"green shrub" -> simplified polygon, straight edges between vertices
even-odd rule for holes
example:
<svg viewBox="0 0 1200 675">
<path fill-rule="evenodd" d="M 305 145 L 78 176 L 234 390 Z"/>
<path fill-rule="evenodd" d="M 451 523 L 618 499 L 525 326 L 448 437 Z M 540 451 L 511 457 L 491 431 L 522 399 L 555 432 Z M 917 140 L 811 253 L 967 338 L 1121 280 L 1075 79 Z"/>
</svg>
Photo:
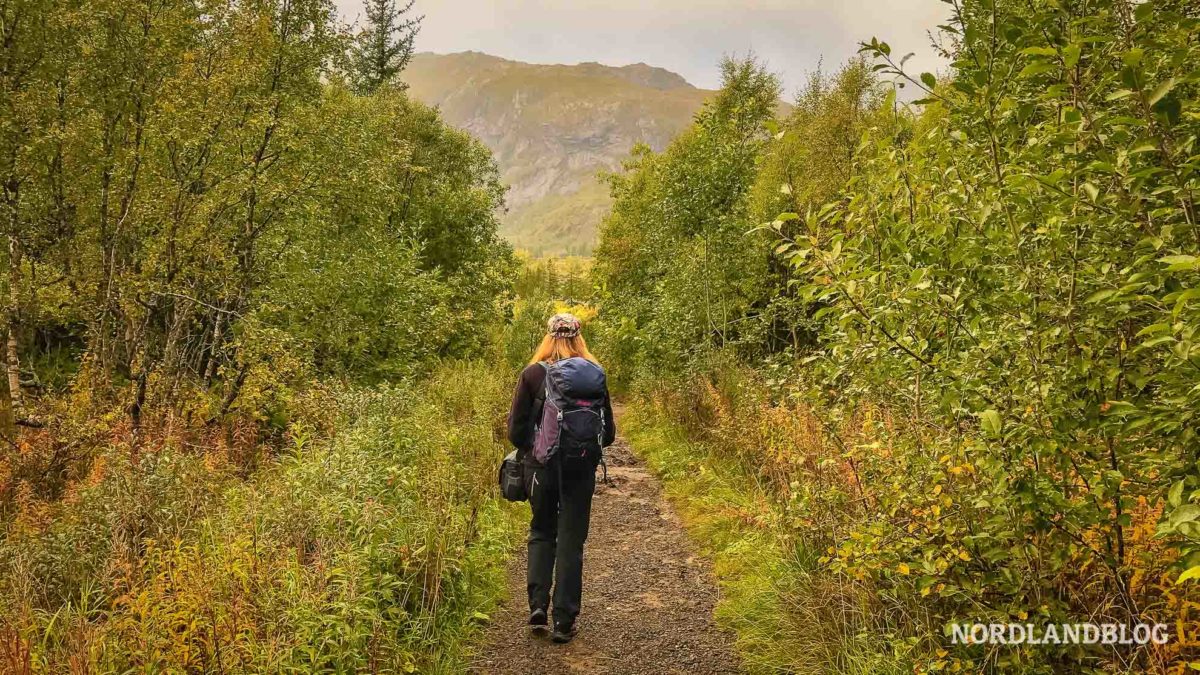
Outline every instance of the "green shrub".
<svg viewBox="0 0 1200 675">
<path fill-rule="evenodd" d="M 424 385 L 329 390 L 324 404 L 337 411 L 333 438 L 315 440 L 301 425 L 292 428 L 292 445 L 279 460 L 246 482 L 212 464 L 217 458 L 169 449 L 143 456 L 135 468 L 115 452 L 105 453 L 91 480 L 54 507 L 58 513 L 41 528 L 18 519 L 0 546 L 0 619 L 30 650 L 35 671 L 54 672 L 78 661 L 104 672 L 127 669 L 278 672 L 301 671 L 454 672 L 463 666 L 467 639 L 503 590 L 503 565 L 513 541 L 515 511 L 494 498 L 493 468 L 504 451 L 494 433 L 495 421 L 505 410 L 508 386 L 486 365 L 447 364 Z"/>
</svg>

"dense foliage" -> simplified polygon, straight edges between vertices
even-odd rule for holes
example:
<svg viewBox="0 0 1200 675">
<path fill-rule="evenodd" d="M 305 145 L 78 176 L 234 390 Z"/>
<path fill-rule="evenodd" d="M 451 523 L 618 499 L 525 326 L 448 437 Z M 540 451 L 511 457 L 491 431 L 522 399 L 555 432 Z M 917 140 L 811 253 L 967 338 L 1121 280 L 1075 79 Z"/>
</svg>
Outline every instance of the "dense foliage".
<svg viewBox="0 0 1200 675">
<path fill-rule="evenodd" d="M 215 424 L 229 417 L 285 423 L 289 393 L 315 376 L 331 375 L 370 380 L 419 373 L 432 359 L 471 352 L 501 316 L 499 300 L 510 281 L 508 248 L 497 239 L 495 213 L 503 194 L 490 153 L 475 140 L 444 125 L 435 112 L 407 99 L 397 87 L 382 87 L 371 97 L 352 94 L 338 65 L 349 43 L 325 0 L 168 2 L 124 0 L 78 3 L 23 0 L 3 4 L 3 110 L 0 140 L 3 223 L 8 253 L 4 280 L 9 397 L 15 421 L 60 435 L 71 425 L 96 437 L 116 433 L 137 447 L 143 426 Z M 17 457 L 12 472 L 52 490 L 77 475 L 59 447 L 50 466 Z M 481 326 L 473 332 L 454 329 L 464 323 Z"/>
<path fill-rule="evenodd" d="M 602 314 L 630 378 L 715 452 L 764 479 L 786 524 L 775 523 L 799 578 L 838 582 L 847 607 L 870 607 L 841 632 L 889 635 L 891 640 L 873 646 L 847 640 L 826 662 L 846 664 L 846 649 L 879 649 L 915 669 L 1146 670 L 1186 664 L 1197 549 L 1196 384 L 1197 155 L 1200 18 L 1193 3 L 1171 1 L 1066 3 L 982 1 L 959 3 L 942 31 L 953 66 L 947 75 L 907 75 L 888 45 L 874 40 L 863 47 L 874 68 L 852 63 L 834 78 L 815 77 L 792 118 L 775 127 L 761 115 L 694 156 L 687 153 L 712 128 L 707 117 L 663 155 L 641 154 L 614 186 L 615 205 L 595 264 L 606 296 Z M 954 622 L 1066 623 L 1084 621 L 1167 622 L 1176 636 L 1166 647 L 952 646 L 946 628 Z M 903 106 L 873 79 L 881 71 L 923 91 L 923 100 Z M 704 250 L 709 222 L 742 237 L 716 257 Z M 731 76 L 725 94 L 752 111 L 761 99 L 736 95 L 743 80 Z M 693 178 L 674 191 L 661 175 Z M 790 599 L 805 613 L 816 600 L 799 595 Z M 660 388 L 676 372 L 674 393 Z"/>
<path fill-rule="evenodd" d="M 461 637 L 495 598 L 511 520 L 490 495 L 492 466 L 500 449 L 492 426 L 507 397 L 495 372 L 447 363 L 482 354 L 504 321 L 516 261 L 495 232 L 503 191 L 493 159 L 480 142 L 447 126 L 436 112 L 407 98 L 395 76 L 403 61 L 392 55 L 369 87 L 362 87 L 362 44 L 340 27 L 330 0 L 15 0 L 0 3 L 0 227 L 5 241 L 2 287 L 6 370 L 0 475 L 0 670 L 7 672 L 297 672 L 428 672 L 462 668 Z M 399 29 L 411 50 L 413 23 Z"/>
<path fill-rule="evenodd" d="M 756 159 L 767 143 L 766 123 L 773 117 L 780 89 L 776 81 L 751 62 L 728 61 L 723 65 L 726 87 L 697 114 L 696 122 L 659 155 L 644 146 L 636 147 L 624 173 L 611 178 L 615 205 L 606 223 L 596 257 L 596 271 L 614 337 L 610 348 L 624 362 L 642 361 L 665 367 L 678 365 L 709 348 L 737 341 L 742 329 L 734 319 L 748 313 L 755 298 L 762 297 L 767 256 L 753 243 L 766 241 L 763 237 L 748 238 L 746 198 L 755 177 Z"/>
<path fill-rule="evenodd" d="M 21 512 L 0 544 L 0 670 L 7 672 L 461 672 L 465 667 L 464 636 L 485 617 L 504 585 L 503 564 L 512 543 L 516 522 L 494 497 L 493 470 L 502 450 L 492 424 L 506 404 L 510 383 L 481 364 L 443 367 L 421 387 L 313 388 L 297 403 L 309 425 L 294 430 L 283 458 L 248 481 L 238 478 L 237 466 L 215 454 L 168 446 L 132 465 L 128 454 L 115 447 L 100 456 L 89 475 L 65 501 Z"/>
<path fill-rule="evenodd" d="M 507 365 L 517 372 L 526 365 L 545 335 L 547 319 L 558 312 L 571 312 L 585 322 L 595 318 L 595 308 L 589 304 L 592 292 L 589 276 L 588 260 L 579 258 L 535 259 L 525 257 L 514 286 L 514 301 L 511 308 L 512 313 L 504 341 Z"/>
</svg>

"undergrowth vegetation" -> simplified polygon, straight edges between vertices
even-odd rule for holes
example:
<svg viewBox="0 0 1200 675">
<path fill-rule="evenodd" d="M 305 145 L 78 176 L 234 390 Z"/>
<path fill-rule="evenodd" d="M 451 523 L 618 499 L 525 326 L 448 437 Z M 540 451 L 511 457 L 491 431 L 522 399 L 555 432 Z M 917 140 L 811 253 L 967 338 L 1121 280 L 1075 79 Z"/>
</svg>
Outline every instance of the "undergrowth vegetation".
<svg viewBox="0 0 1200 675">
<path fill-rule="evenodd" d="M 594 264 L 605 351 L 642 408 L 656 409 L 645 426 L 673 430 L 671 461 L 692 467 L 699 458 L 740 488 L 685 474 L 679 483 L 701 503 L 751 488 L 770 505 L 744 524 L 775 539 L 779 560 L 766 556 L 766 572 L 733 571 L 727 583 L 765 573 L 785 618 L 786 651 L 754 638 L 763 611 L 735 595 L 726 611 L 747 613 L 742 633 L 749 659 L 769 669 L 811 671 L 1180 672 L 1195 661 L 1198 535 L 1196 281 L 1200 236 L 1196 210 L 1200 17 L 1193 3 L 1170 0 L 1075 2 L 952 1 L 938 34 L 952 67 L 946 74 L 910 74 L 892 47 L 875 39 L 835 75 L 814 74 L 788 119 L 773 120 L 774 81 L 752 62 L 726 63 L 726 84 L 687 131 L 660 155 L 640 149 L 612 182 L 614 203 Z M 954 644 L 952 624 L 1162 623 L 1171 631 L 1167 644 Z M 880 73 L 919 91 L 921 100 L 905 105 Z M 735 528 L 698 529 L 713 542 Z"/>
<path fill-rule="evenodd" d="M 666 492 L 702 553 L 711 560 L 722 592 L 715 616 L 722 626 L 734 631 L 745 671 L 752 673 L 802 672 L 877 673 L 911 673 L 913 664 L 903 640 L 891 641 L 877 639 L 885 623 L 877 618 L 878 604 L 855 581 L 822 575 L 817 564 L 819 541 L 804 536 L 796 525 L 802 520 L 825 527 L 846 526 L 835 517 L 837 510 L 818 516 L 807 512 L 813 502 L 781 504 L 754 468 L 736 455 L 755 449 L 756 436 L 732 447 L 702 429 L 727 435 L 733 429 L 710 426 L 713 417 L 702 415 L 679 417 L 681 401 L 647 401 L 625 416 L 623 432 L 664 482 Z M 715 402 L 707 397 L 704 406 Z"/>
<path fill-rule="evenodd" d="M 407 60 L 419 20 L 378 4 L 358 38 L 342 25 L 330 0 L 67 1 L 19 0 L 0 4 L 0 227 L 5 243 L 0 289 L 6 370 L 0 437 L 0 672 L 458 672 L 464 668 L 466 639 L 502 589 L 500 566 L 510 548 L 513 512 L 492 499 L 508 385 L 495 368 L 469 359 L 496 361 L 516 263 L 496 231 L 504 193 L 493 157 L 481 142 L 445 124 L 438 112 L 410 99 L 396 76 Z"/>
<path fill-rule="evenodd" d="M 496 431 L 510 388 L 483 364 L 444 365 L 425 384 L 367 388 L 317 387 L 305 394 L 303 420 L 288 431 L 288 443 L 277 463 L 244 482 L 221 454 L 167 446 L 133 466 L 119 450 L 101 455 L 88 477 L 54 506 L 20 514 L 0 547 L 0 602 L 4 624 L 0 666 L 6 672 L 116 672 L 173 669 L 210 672 L 459 672 L 464 666 L 466 639 L 503 591 L 503 564 L 516 532 L 515 512 L 494 499 L 493 472 L 502 450 Z"/>
</svg>

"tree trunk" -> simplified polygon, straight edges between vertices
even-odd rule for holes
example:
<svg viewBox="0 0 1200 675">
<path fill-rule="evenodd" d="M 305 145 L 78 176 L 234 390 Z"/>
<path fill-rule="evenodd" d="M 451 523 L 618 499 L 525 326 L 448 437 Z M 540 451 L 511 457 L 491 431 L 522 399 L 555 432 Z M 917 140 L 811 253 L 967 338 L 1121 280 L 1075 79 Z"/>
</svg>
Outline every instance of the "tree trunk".
<svg viewBox="0 0 1200 675">
<path fill-rule="evenodd" d="M 19 295 L 20 269 L 20 251 L 16 236 L 9 235 L 9 260 L 8 281 L 9 291 L 7 319 L 7 340 L 6 355 L 7 377 L 12 414 L 14 421 L 24 418 L 24 405 L 20 382 L 20 369 L 17 332 L 19 327 L 17 315 Z"/>
<path fill-rule="evenodd" d="M 208 359 L 203 377 L 206 382 L 210 387 L 215 377 L 217 370 L 217 362 L 218 350 L 222 335 L 222 323 L 224 316 L 224 312 L 218 312 L 214 320 L 214 325 L 212 333 L 212 339 Z"/>
</svg>

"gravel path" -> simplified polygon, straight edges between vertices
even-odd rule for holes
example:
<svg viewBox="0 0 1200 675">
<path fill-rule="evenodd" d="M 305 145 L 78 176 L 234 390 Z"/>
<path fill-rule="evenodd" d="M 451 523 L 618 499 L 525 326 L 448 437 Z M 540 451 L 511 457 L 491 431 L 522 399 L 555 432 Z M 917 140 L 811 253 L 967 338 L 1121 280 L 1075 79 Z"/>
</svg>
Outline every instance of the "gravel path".
<svg viewBox="0 0 1200 675">
<path fill-rule="evenodd" d="M 706 562 L 692 553 L 680 522 L 662 498 L 658 483 L 621 439 L 608 450 L 610 485 L 597 485 L 586 548 L 583 605 L 576 638 L 566 646 L 551 643 L 547 634 L 533 634 L 526 624 L 526 558 L 523 547 L 509 568 L 509 599 L 496 613 L 486 631 L 483 646 L 471 669 L 473 673 L 507 673 L 523 675 L 573 673 L 649 674 L 669 673 L 710 674 L 739 672 L 730 634 L 717 628 L 711 617 L 718 593 Z"/>
</svg>

